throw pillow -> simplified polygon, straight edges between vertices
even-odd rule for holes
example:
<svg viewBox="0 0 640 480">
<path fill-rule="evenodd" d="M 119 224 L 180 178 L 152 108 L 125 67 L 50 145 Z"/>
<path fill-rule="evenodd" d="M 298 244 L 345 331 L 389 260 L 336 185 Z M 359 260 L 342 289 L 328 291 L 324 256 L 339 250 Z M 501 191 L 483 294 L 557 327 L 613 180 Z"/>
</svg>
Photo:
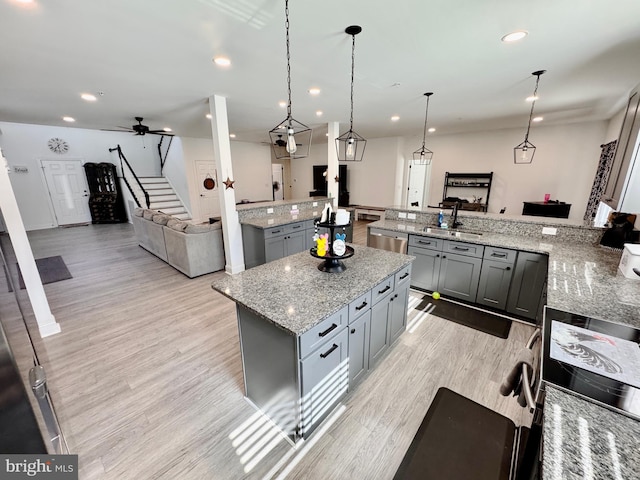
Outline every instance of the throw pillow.
<svg viewBox="0 0 640 480">
<path fill-rule="evenodd" d="M 164 225 L 168 224 L 167 223 L 171 218 L 171 216 L 166 214 L 157 214 L 153 216 L 153 222 L 157 224 Z"/>
<path fill-rule="evenodd" d="M 177 231 L 182 232 L 184 231 L 188 224 L 179 220 L 175 219 L 171 219 L 168 221 L 166 226 L 172 229 Z"/>
<path fill-rule="evenodd" d="M 185 229 L 185 233 L 204 233 L 217 229 L 217 226 L 208 224 L 203 224 L 197 225 L 193 224 L 189 224 Z"/>
<path fill-rule="evenodd" d="M 143 217 L 144 209 L 140 208 L 141 207 L 136 207 L 133 212 L 134 216 L 141 217 Z"/>
</svg>

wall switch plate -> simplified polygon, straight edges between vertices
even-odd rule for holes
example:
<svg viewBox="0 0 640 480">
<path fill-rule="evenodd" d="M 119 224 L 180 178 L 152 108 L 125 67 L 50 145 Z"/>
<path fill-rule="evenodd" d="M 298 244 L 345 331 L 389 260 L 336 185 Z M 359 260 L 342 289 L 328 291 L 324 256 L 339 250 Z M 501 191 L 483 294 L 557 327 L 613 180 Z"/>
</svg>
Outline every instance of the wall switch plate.
<svg viewBox="0 0 640 480">
<path fill-rule="evenodd" d="M 273 208 L 267 208 L 267 214 L 273 214 L 274 211 Z"/>
<path fill-rule="evenodd" d="M 408 213 L 407 216 L 408 219 L 415 220 L 416 218 L 416 214 L 414 213 Z"/>
<path fill-rule="evenodd" d="M 291 210 L 298 210 L 298 206 L 297 205 L 293 205 L 291 208 Z"/>
<path fill-rule="evenodd" d="M 318 212 L 317 211 L 313 211 L 312 214 L 313 216 L 317 216 L 318 214 Z"/>
<path fill-rule="evenodd" d="M 398 215 L 399 218 L 404 218 L 402 219 L 406 218 L 406 213 L 404 212 L 399 212 Z"/>
<path fill-rule="evenodd" d="M 547 235 L 556 235 L 557 233 L 557 228 L 553 227 L 543 227 L 542 232 L 542 234 Z"/>
<path fill-rule="evenodd" d="M 313 202 L 312 205 L 313 207 L 317 207 L 318 206 L 318 202 Z"/>
</svg>

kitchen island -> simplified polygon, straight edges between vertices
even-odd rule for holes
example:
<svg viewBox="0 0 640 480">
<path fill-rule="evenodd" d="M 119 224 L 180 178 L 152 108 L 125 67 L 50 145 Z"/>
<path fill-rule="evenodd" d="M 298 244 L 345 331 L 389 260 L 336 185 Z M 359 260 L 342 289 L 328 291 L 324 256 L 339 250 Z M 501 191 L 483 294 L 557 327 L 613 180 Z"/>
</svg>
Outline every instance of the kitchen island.
<svg viewBox="0 0 640 480">
<path fill-rule="evenodd" d="M 318 270 L 319 261 L 306 251 L 261 265 L 236 275 L 214 280 L 212 288 L 236 302 L 246 398 L 265 414 L 294 442 L 309 435 L 348 391 L 377 363 L 385 351 L 404 330 L 412 257 L 353 244 L 354 256 L 343 260 L 347 270 L 341 273 L 326 273 Z"/>
<path fill-rule="evenodd" d="M 600 230 L 557 219 L 532 219 L 512 218 L 496 214 L 464 214 L 459 217 L 464 225 L 458 233 L 432 229 L 438 210 L 427 210 L 421 218 L 419 210 L 415 221 L 399 218 L 398 212 L 415 212 L 411 209 L 391 208 L 385 214 L 387 220 L 372 223 L 368 227 L 439 239 L 444 236 L 451 241 L 459 241 L 548 255 L 547 295 L 546 304 L 554 308 L 629 326 L 640 328 L 640 281 L 626 278 L 617 270 L 622 252 L 598 246 Z M 543 438 L 543 479 L 550 480 L 591 478 L 596 479 L 640 478 L 640 422 L 551 385 L 547 385 L 544 407 Z M 557 235 L 541 235 L 542 227 L 558 228 Z"/>
</svg>

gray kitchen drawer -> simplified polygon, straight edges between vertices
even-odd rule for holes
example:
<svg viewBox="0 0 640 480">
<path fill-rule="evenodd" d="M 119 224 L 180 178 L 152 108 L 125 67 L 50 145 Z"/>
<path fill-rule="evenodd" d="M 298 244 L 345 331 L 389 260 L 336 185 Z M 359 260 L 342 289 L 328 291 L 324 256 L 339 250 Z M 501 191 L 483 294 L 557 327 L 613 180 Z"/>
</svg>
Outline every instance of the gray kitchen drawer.
<svg viewBox="0 0 640 480">
<path fill-rule="evenodd" d="M 301 221 L 288 224 L 271 227 L 264 230 L 264 239 L 270 238 L 276 236 L 289 234 L 305 230 L 306 228 L 305 222 Z"/>
<path fill-rule="evenodd" d="M 479 257 L 480 259 L 483 255 L 485 246 L 481 245 L 470 243 L 461 242 L 449 240 L 444 240 L 443 252 L 447 253 L 452 253 L 474 257 Z"/>
<path fill-rule="evenodd" d="M 409 283 L 411 275 L 411 269 L 412 263 L 403 268 L 395 274 L 395 288 L 396 290 L 400 287 L 407 283 Z"/>
<path fill-rule="evenodd" d="M 371 289 L 364 294 L 360 296 L 349 304 L 349 325 L 369 310 L 372 304 L 372 294 Z"/>
<path fill-rule="evenodd" d="M 375 286 L 372 290 L 372 305 L 374 305 L 394 291 L 394 275 L 391 275 L 381 282 Z"/>
<path fill-rule="evenodd" d="M 515 250 L 508 249 L 489 246 L 485 246 L 484 255 L 484 259 L 488 259 L 503 262 L 512 264 L 515 263 L 517 256 L 517 251 Z"/>
<path fill-rule="evenodd" d="M 299 337 L 300 358 L 304 358 L 319 346 L 326 342 L 341 331 L 348 324 L 348 307 L 346 304 L 342 309 L 327 318 Z"/>
<path fill-rule="evenodd" d="M 419 235 L 410 235 L 408 245 L 431 249 L 441 251 L 443 247 L 444 240 L 439 238 L 428 237 Z"/>
</svg>

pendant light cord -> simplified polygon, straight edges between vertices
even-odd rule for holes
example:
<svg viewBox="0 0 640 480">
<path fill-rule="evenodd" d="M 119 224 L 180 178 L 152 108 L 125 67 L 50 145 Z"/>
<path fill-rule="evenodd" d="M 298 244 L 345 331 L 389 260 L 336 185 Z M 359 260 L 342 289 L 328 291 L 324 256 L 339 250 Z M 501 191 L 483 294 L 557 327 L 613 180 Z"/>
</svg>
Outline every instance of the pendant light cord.
<svg viewBox="0 0 640 480">
<path fill-rule="evenodd" d="M 353 129 L 353 121 L 354 89 L 354 75 L 355 53 L 355 35 L 352 35 L 352 56 L 351 61 L 352 59 L 351 72 L 351 95 L 350 99 L 351 103 L 350 122 L 350 133 Z"/>
<path fill-rule="evenodd" d="M 425 147 L 426 141 L 427 125 L 427 121 L 429 104 L 430 95 L 427 95 L 427 101 L 426 105 L 425 118 L 423 134 L 423 141 L 422 148 L 424 151 Z"/>
<path fill-rule="evenodd" d="M 289 13 L 288 0 L 285 0 L 285 17 L 286 39 L 287 68 L 287 83 L 288 95 L 287 114 L 287 118 L 291 124 L 291 85 L 290 52 L 289 29 Z"/>
<path fill-rule="evenodd" d="M 536 99 L 536 98 L 540 76 L 540 75 L 545 72 L 543 70 L 542 73 L 536 73 L 537 78 L 533 95 L 533 99 L 531 108 L 527 130 L 525 136 L 525 144 L 528 140 L 528 137 L 530 130 Z"/>
</svg>

